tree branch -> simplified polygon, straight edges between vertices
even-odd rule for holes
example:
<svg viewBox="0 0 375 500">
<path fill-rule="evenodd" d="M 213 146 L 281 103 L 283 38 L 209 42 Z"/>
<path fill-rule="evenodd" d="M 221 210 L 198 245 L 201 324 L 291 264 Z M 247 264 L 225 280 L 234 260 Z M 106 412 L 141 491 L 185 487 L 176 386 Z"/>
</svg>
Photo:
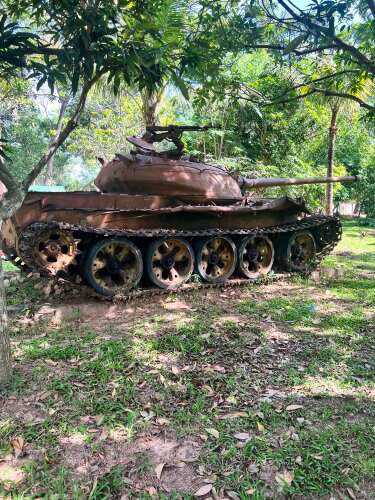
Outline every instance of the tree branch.
<svg viewBox="0 0 375 500">
<path fill-rule="evenodd" d="M 270 106 L 283 104 L 295 101 L 306 97 L 315 93 L 316 93 L 316 89 L 313 89 L 305 93 L 291 98 L 285 99 L 278 101 L 273 101 L 261 104 L 259 105 L 262 107 L 266 107 Z"/>
<path fill-rule="evenodd" d="M 77 125 L 80 117 L 84 109 L 88 93 L 94 84 L 108 71 L 108 67 L 105 67 L 92 79 L 84 83 L 79 99 L 73 114 L 61 132 L 57 135 L 47 151 L 22 182 L 18 183 L 8 168 L 4 164 L 0 157 L 0 180 L 4 183 L 8 190 L 4 197 L 0 200 L 0 216 L 3 220 L 12 216 L 15 212 L 22 204 L 25 196 L 31 184 L 41 172 L 50 159 L 64 142 Z"/>
<path fill-rule="evenodd" d="M 337 48 L 337 44 L 328 44 L 322 46 L 301 50 L 294 49 L 294 50 L 290 51 L 298 56 L 305 55 L 329 49 Z M 270 44 L 242 44 L 243 48 L 258 49 L 268 49 L 273 50 L 284 51 L 286 47 L 282 45 Z"/>
<path fill-rule="evenodd" d="M 367 68 L 370 72 L 375 73 L 375 66 L 370 59 L 358 49 L 355 47 L 346 43 L 342 39 L 335 35 L 331 35 L 327 27 L 321 26 L 317 23 L 313 22 L 311 17 L 308 18 L 308 22 L 291 8 L 284 0 L 278 0 L 278 3 L 283 6 L 286 11 L 297 21 L 308 28 L 312 28 L 322 34 L 326 37 L 334 41 L 338 48 L 340 48 L 354 56 L 358 63 L 362 66 Z"/>
<path fill-rule="evenodd" d="M 372 14 L 375 19 L 375 2 L 372 0 L 366 0 L 366 4 L 367 3 Z"/>
<path fill-rule="evenodd" d="M 316 79 L 310 80 L 309 82 L 305 82 L 294 86 L 289 88 L 289 89 L 284 92 L 273 98 L 275 100 L 286 95 L 292 91 L 305 86 L 309 86 L 316 83 L 339 76 L 350 73 L 356 73 L 356 71 L 354 70 L 344 70 L 339 72 L 327 75 L 324 76 Z"/>
<path fill-rule="evenodd" d="M 331 91 L 323 89 L 315 88 L 313 88 L 313 91 L 316 92 L 321 93 L 327 96 L 338 97 L 347 99 L 352 100 L 356 102 L 362 107 L 370 111 L 375 112 L 375 106 L 373 106 L 365 102 L 361 99 L 358 97 L 351 94 L 338 92 Z"/>
</svg>

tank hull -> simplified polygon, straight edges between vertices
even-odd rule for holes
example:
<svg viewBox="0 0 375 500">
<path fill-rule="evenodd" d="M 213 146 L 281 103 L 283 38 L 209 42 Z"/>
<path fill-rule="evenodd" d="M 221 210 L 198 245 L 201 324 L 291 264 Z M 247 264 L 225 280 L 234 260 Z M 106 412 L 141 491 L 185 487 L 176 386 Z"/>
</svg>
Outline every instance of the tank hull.
<svg viewBox="0 0 375 500">
<path fill-rule="evenodd" d="M 153 229 L 189 231 L 221 228 L 223 230 L 269 227 L 296 221 L 301 215 L 308 213 L 304 202 L 285 197 L 274 199 L 245 199 L 241 202 L 231 206 L 203 205 L 187 205 L 178 200 L 160 196 L 136 196 L 121 194 L 111 194 L 92 192 L 74 192 L 70 193 L 29 193 L 20 209 L 4 226 L 0 232 L 3 250 L 8 254 L 17 253 L 17 242 L 19 234 L 29 225 L 41 221 L 53 221 L 76 225 L 112 230 L 148 230 Z"/>
</svg>

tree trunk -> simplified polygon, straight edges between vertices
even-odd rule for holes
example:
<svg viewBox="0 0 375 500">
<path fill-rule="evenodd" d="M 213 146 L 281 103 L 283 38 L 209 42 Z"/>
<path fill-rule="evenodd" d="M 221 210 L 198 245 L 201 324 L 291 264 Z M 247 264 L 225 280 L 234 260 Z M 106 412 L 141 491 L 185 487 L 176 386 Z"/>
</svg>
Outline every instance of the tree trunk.
<svg viewBox="0 0 375 500">
<path fill-rule="evenodd" d="M 329 177 L 333 176 L 334 160 L 335 148 L 335 144 L 337 133 L 337 118 L 339 110 L 339 105 L 335 104 L 332 108 L 331 121 L 329 129 L 329 138 L 328 157 L 327 176 Z M 326 215 L 333 215 L 333 183 L 328 183 L 326 189 Z"/>
<path fill-rule="evenodd" d="M 50 147 L 54 143 L 61 132 L 62 128 L 63 120 L 65 112 L 70 100 L 70 95 L 66 98 L 61 98 L 60 101 L 61 105 L 60 106 L 60 110 L 58 119 L 56 127 L 56 132 L 50 143 Z M 44 184 L 48 186 L 52 185 L 53 169 L 55 158 L 55 152 L 47 162 L 47 166 L 45 175 Z"/>
<path fill-rule="evenodd" d="M 10 378 L 12 373 L 11 352 L 11 348 L 8 330 L 6 305 L 2 263 L 2 259 L 0 257 L 0 389 Z"/>
<path fill-rule="evenodd" d="M 150 94 L 146 88 L 142 94 L 142 110 L 143 118 L 145 126 L 152 126 L 156 125 L 157 115 L 156 108 L 160 101 L 161 94 L 155 91 Z"/>
</svg>

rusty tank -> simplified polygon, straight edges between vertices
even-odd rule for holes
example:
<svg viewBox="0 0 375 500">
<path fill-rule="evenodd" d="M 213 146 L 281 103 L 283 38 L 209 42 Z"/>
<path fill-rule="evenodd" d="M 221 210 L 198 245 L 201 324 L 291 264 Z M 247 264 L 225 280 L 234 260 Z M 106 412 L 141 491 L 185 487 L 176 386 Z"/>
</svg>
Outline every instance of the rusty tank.
<svg viewBox="0 0 375 500">
<path fill-rule="evenodd" d="M 17 213 L 3 224 L 0 235 L 3 252 L 21 268 L 44 274 L 56 275 L 77 282 L 84 282 L 101 294 L 108 296 L 129 293 L 133 288 L 142 289 L 152 286 L 170 290 L 183 286 L 189 279 L 215 285 L 221 284 L 234 277 L 255 280 L 275 270 L 307 273 L 316 267 L 325 255 L 331 251 L 340 239 L 342 228 L 338 218 L 310 213 L 303 200 L 288 197 L 266 198 L 257 196 L 256 189 L 275 186 L 336 182 L 357 182 L 357 177 L 325 177 L 274 179 L 268 178 L 248 179 L 232 173 L 223 167 L 206 164 L 193 157 L 184 156 L 183 130 L 206 130 L 210 127 L 170 127 L 149 127 L 142 138 L 132 137 L 127 138 L 135 149 L 129 154 L 117 154 L 109 164 L 101 160 L 102 168 L 95 181 L 97 192 L 29 193 Z M 154 144 L 164 140 L 172 142 L 176 148 L 158 152 Z"/>
</svg>

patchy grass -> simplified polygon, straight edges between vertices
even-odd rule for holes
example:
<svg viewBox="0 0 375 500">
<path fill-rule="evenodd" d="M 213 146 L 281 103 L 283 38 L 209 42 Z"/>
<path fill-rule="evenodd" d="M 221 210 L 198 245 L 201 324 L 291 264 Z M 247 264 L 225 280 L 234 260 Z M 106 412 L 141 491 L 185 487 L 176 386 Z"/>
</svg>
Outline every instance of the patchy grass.
<svg viewBox="0 0 375 500">
<path fill-rule="evenodd" d="M 72 298 L 58 316 L 37 322 L 29 313 L 13 318 L 11 326 L 15 372 L 12 382 L 0 396 L 0 495 L 22 498 L 120 498 L 123 494 L 133 498 L 193 498 L 196 491 L 205 486 L 208 495 L 220 498 L 370 498 L 374 490 L 372 478 L 375 471 L 373 427 L 374 366 L 373 362 L 375 237 L 359 235 L 367 229 L 356 221 L 344 221 L 344 237 L 336 251 L 323 265 L 342 269 L 341 278 L 329 279 L 324 275 L 317 281 L 295 278 L 287 282 L 255 285 L 237 289 L 212 290 L 123 303 L 83 303 Z M 34 281 L 9 283 L 8 294 L 13 303 L 39 301 L 41 292 Z M 6 473 L 14 479 L 13 483 L 5 479 Z"/>
<path fill-rule="evenodd" d="M 3 271 L 16 271 L 19 269 L 15 266 L 10 262 L 6 260 L 3 260 L 2 264 L 3 268 Z"/>
</svg>

